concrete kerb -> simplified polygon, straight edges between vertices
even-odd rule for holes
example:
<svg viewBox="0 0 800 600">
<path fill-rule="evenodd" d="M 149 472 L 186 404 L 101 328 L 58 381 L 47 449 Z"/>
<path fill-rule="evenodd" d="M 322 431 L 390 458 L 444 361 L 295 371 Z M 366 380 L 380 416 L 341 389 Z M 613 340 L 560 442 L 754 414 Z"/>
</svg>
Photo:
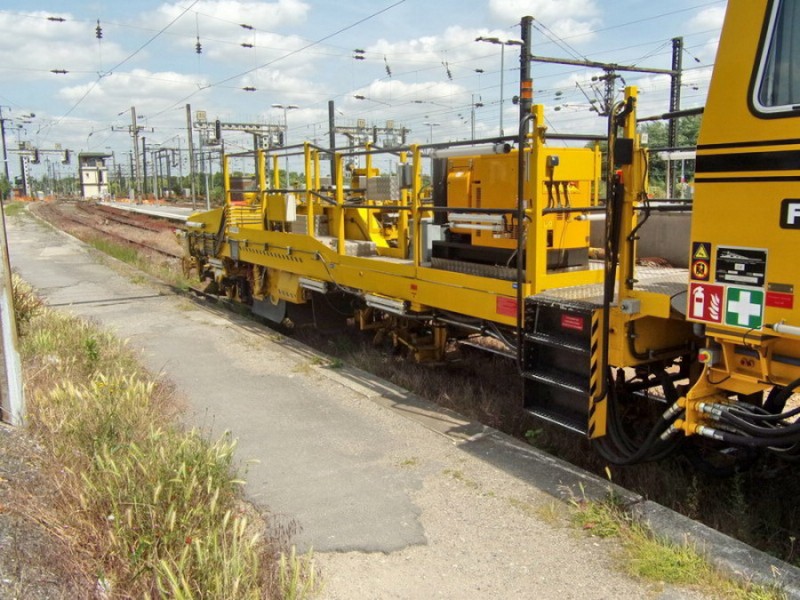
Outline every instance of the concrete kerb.
<svg viewBox="0 0 800 600">
<path fill-rule="evenodd" d="M 364 397 L 451 440 L 457 447 L 486 461 L 524 480 L 539 489 L 565 502 L 579 498 L 601 501 L 613 496 L 621 500 L 633 519 L 649 530 L 656 537 L 677 545 L 687 545 L 700 553 L 716 569 L 740 581 L 779 588 L 790 598 L 800 600 L 800 569 L 680 514 L 481 423 L 468 420 L 454 411 L 438 406 L 400 387 L 356 367 L 344 366 L 336 369 L 317 367 L 319 372 Z M 281 343 L 285 348 L 302 355 L 314 355 L 330 362 L 332 358 L 291 338 L 285 338 Z M 190 292 L 178 289 L 144 273 L 149 283 L 163 290 L 168 290 L 202 305 L 201 301 Z M 138 274 L 144 274 L 130 265 L 89 247 L 92 252 Z M 81 240 L 52 226 L 28 211 L 30 215 L 54 230 L 85 245 Z"/>
<path fill-rule="evenodd" d="M 705 557 L 707 561 L 721 572 L 739 580 L 765 586 L 773 586 L 784 592 L 789 598 L 800 599 L 800 569 L 719 532 L 701 523 L 692 520 L 652 501 L 648 500 L 631 506 L 630 510 L 633 517 L 657 536 L 674 544 L 689 546 Z"/>
</svg>

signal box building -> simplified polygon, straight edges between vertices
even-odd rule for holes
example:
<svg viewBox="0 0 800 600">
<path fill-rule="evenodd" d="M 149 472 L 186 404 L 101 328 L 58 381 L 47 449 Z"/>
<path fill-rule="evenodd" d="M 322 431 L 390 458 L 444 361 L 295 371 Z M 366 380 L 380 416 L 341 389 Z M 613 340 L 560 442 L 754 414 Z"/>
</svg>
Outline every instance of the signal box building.
<svg viewBox="0 0 800 600">
<path fill-rule="evenodd" d="M 108 196 L 108 167 L 105 162 L 113 155 L 104 153 L 80 153 L 78 156 L 79 168 L 79 175 L 81 190 L 81 194 L 84 199 L 100 199 Z"/>
</svg>

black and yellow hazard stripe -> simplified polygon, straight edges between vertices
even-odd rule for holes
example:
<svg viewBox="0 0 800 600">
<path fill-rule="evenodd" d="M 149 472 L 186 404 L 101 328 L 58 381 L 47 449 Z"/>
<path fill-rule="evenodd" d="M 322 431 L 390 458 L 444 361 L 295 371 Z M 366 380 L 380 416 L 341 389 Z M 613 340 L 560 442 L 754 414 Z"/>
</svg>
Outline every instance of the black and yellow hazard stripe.
<svg viewBox="0 0 800 600">
<path fill-rule="evenodd" d="M 598 392 L 604 387 L 601 385 L 603 376 L 602 355 L 602 338 L 603 334 L 602 321 L 602 309 L 592 311 L 590 347 L 589 407 L 587 436 L 591 439 L 605 436 L 607 427 L 607 397 L 597 398 Z"/>
</svg>

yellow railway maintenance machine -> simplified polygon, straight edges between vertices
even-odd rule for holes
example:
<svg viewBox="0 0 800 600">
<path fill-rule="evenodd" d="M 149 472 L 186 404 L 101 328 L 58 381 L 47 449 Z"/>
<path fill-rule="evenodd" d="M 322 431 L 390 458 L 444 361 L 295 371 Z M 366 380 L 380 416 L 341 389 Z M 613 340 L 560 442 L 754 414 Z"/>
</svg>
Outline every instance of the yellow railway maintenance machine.
<svg viewBox="0 0 800 600">
<path fill-rule="evenodd" d="M 310 306 L 315 316 L 332 303 L 348 307 L 356 323 L 390 338 L 420 360 L 442 360 L 448 341 L 482 338 L 483 345 L 515 357 L 524 381 L 524 406 L 530 413 L 588 436 L 607 461 L 627 464 L 664 457 L 687 439 L 713 438 L 723 447 L 761 447 L 796 457 L 800 434 L 789 399 L 800 382 L 800 309 L 793 294 L 800 282 L 791 243 L 800 232 L 800 78 L 791 69 L 800 47 L 800 1 L 730 0 L 698 149 L 690 269 L 638 266 L 635 251 L 641 225 L 653 211 L 686 208 L 648 202 L 646 153 L 637 135 L 636 90 L 629 87 L 609 115 L 606 199 L 600 199 L 602 158 L 598 147 L 563 148 L 552 145 L 553 140 L 599 141 L 598 136 L 556 136 L 546 132 L 543 107 L 531 103 L 529 16 L 522 20 L 519 136 L 473 142 L 380 148 L 374 145 L 338 151 L 309 144 L 224 157 L 225 206 L 189 217 L 184 237 L 188 256 L 221 292 L 277 322 L 293 317 L 293 308 Z M 605 246 L 602 260 L 590 260 L 590 220 L 604 220 Z M 300 185 L 288 186 L 279 166 L 284 155 L 303 165 Z M 321 163 L 330 160 L 332 176 L 323 179 Z"/>
</svg>

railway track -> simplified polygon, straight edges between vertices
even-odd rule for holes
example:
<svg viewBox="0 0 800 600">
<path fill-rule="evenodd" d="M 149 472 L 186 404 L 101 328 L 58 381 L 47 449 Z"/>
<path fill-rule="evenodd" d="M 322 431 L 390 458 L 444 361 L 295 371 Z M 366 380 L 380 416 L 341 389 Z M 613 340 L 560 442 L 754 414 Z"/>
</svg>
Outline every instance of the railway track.
<svg viewBox="0 0 800 600">
<path fill-rule="evenodd" d="M 58 218 L 95 231 L 100 236 L 112 239 L 117 242 L 172 259 L 181 260 L 183 256 L 182 252 L 162 249 L 152 244 L 135 239 L 131 236 L 127 236 L 122 233 L 111 230 L 102 223 L 93 222 L 91 217 L 99 213 L 102 218 L 130 228 L 156 233 L 162 233 L 173 228 L 169 224 L 163 223 L 155 224 L 146 217 L 142 219 L 134 219 L 122 214 L 117 214 L 115 210 L 107 207 L 96 211 L 81 203 L 75 203 L 76 211 L 85 214 L 88 218 L 82 218 L 63 210 L 58 211 Z"/>
<path fill-rule="evenodd" d="M 156 233 L 172 229 L 172 226 L 167 223 L 154 220 L 150 217 L 128 213 L 119 209 L 102 205 L 76 204 L 76 208 L 87 214 L 100 214 L 103 218 L 116 223 Z"/>
</svg>

